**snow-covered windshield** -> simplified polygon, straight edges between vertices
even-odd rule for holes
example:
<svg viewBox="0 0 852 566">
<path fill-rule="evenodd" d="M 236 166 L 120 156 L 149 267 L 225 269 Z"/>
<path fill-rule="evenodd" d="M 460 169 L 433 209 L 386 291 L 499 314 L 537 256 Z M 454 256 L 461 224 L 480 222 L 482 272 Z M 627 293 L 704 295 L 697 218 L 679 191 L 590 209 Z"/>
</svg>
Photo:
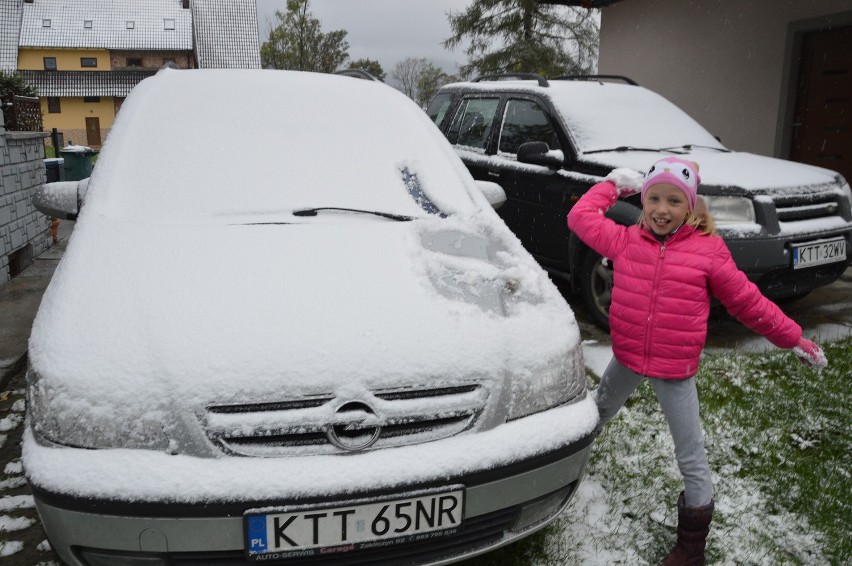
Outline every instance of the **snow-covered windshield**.
<svg viewBox="0 0 852 566">
<path fill-rule="evenodd" d="M 610 83 L 588 82 L 569 82 L 551 81 L 551 86 L 546 90 L 564 121 L 579 153 L 583 153 L 627 147 L 647 149 L 678 148 L 685 145 L 725 149 L 719 141 L 699 124 L 679 108 L 661 96 L 642 87 Z"/>
<path fill-rule="evenodd" d="M 413 217 L 470 212 L 477 208 L 470 196 L 475 189 L 472 179 L 429 118 L 405 96 L 384 84 L 338 76 L 265 70 L 185 71 L 167 69 L 140 83 L 125 102 L 96 165 L 84 213 L 161 223 L 237 223 L 293 221 L 292 210 L 329 207 L 376 211 Z M 416 179 L 417 196 L 412 194 L 412 179 Z"/>
</svg>

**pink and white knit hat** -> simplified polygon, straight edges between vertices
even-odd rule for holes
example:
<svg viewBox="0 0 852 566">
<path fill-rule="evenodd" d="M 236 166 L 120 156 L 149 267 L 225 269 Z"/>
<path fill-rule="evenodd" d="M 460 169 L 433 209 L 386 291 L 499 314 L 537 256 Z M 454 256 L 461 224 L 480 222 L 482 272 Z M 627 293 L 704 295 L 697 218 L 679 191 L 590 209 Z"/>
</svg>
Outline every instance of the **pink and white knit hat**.
<svg viewBox="0 0 852 566">
<path fill-rule="evenodd" d="M 646 193 L 651 186 L 659 184 L 670 184 L 680 189 L 686 196 L 689 203 L 689 209 L 694 210 L 700 178 L 697 164 L 691 161 L 676 157 L 668 157 L 655 162 L 646 174 L 641 193 L 641 198 L 644 203 Z"/>
</svg>

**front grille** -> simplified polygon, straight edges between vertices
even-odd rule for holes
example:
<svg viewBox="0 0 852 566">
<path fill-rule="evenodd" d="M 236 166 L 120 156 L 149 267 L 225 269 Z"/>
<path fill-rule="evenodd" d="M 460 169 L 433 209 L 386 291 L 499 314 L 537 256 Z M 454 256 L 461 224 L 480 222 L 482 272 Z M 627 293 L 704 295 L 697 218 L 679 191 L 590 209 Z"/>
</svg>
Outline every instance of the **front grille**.
<svg viewBox="0 0 852 566">
<path fill-rule="evenodd" d="M 502 539 L 505 531 L 511 529 L 518 517 L 519 508 L 513 508 L 469 519 L 454 533 L 446 536 L 392 546 L 374 548 L 356 551 L 351 554 L 320 555 L 311 557 L 299 557 L 271 562 L 248 562 L 243 552 L 189 553 L 174 553 L 169 555 L 173 566 L 242 566 L 267 563 L 283 565 L 317 565 L 356 566 L 361 565 L 390 566 L 422 564 L 466 553 L 493 545 Z"/>
<path fill-rule="evenodd" d="M 449 437 L 474 427 L 485 407 L 487 390 L 478 383 L 449 387 L 412 387 L 373 391 L 362 400 L 338 399 L 329 394 L 257 404 L 210 405 L 201 420 L 209 439 L 226 453 L 258 457 L 299 456 L 341 453 L 347 451 L 340 445 L 357 446 L 367 445 L 371 450 L 432 441 Z"/>
<path fill-rule="evenodd" d="M 838 215 L 840 208 L 838 193 L 821 193 L 786 195 L 772 197 L 775 205 L 779 222 L 789 222 L 829 217 Z"/>
</svg>

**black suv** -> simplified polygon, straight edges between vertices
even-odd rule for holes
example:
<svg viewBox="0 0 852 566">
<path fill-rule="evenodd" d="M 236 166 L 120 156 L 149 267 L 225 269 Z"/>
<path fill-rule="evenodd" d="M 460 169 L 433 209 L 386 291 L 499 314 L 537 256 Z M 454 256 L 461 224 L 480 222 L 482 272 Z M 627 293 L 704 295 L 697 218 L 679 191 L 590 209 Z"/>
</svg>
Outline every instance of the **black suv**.
<svg viewBox="0 0 852 566">
<path fill-rule="evenodd" d="M 614 168 L 629 167 L 644 173 L 653 162 L 665 156 L 680 155 L 700 163 L 702 179 L 700 191 L 738 266 L 772 299 L 800 298 L 818 286 L 830 284 L 843 273 L 850 261 L 847 251 L 852 243 L 852 190 L 839 173 L 813 166 L 730 150 L 670 101 L 622 76 L 573 76 L 547 80 L 534 74 L 487 76 L 441 87 L 426 110 L 454 147 L 475 179 L 498 182 L 507 194 L 507 201 L 497 212 L 539 262 L 555 276 L 567 278 L 573 292 L 579 293 L 595 321 L 606 329 L 612 281 L 611 266 L 566 228 L 566 213 L 580 196 Z M 642 210 L 638 195 L 618 202 L 606 215 L 623 224 L 636 223 Z"/>
</svg>

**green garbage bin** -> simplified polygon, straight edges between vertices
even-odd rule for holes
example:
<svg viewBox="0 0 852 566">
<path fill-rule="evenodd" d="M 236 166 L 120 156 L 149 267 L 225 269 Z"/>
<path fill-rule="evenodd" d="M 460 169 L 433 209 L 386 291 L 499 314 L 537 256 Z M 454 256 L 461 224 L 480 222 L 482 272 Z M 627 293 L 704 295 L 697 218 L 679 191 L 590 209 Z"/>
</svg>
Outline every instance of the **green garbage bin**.
<svg viewBox="0 0 852 566">
<path fill-rule="evenodd" d="M 90 147 L 69 145 L 59 151 L 64 160 L 65 180 L 68 181 L 81 180 L 91 176 L 93 164 L 92 163 L 92 158 L 97 152 Z"/>
</svg>

